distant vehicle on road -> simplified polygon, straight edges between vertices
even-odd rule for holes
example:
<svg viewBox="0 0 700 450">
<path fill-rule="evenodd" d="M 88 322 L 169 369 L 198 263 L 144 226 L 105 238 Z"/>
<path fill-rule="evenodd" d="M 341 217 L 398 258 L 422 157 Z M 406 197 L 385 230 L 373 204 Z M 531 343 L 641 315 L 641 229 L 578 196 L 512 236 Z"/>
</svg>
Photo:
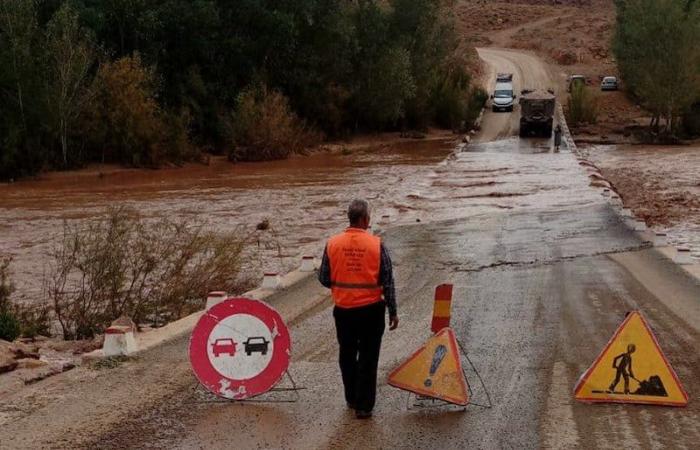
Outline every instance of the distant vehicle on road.
<svg viewBox="0 0 700 450">
<path fill-rule="evenodd" d="M 601 90 L 604 91 L 618 90 L 618 81 L 616 77 L 614 76 L 607 76 L 605 77 L 604 77 L 601 83 Z"/>
<path fill-rule="evenodd" d="M 229 354 L 230 356 L 234 356 L 236 351 L 236 343 L 230 338 L 220 338 L 215 341 L 212 345 L 212 351 L 215 357 L 218 357 L 223 354 Z"/>
<path fill-rule="evenodd" d="M 249 337 L 244 343 L 244 348 L 245 352 L 249 357 L 254 351 L 263 354 L 261 355 L 266 355 L 268 351 L 269 342 L 263 337 Z"/>
<path fill-rule="evenodd" d="M 571 92 L 573 86 L 577 85 L 578 84 L 585 85 L 586 83 L 586 77 L 583 75 L 570 75 L 567 87 L 567 92 Z"/>
<path fill-rule="evenodd" d="M 512 81 L 506 81 L 504 82 L 497 82 L 495 87 L 494 92 L 491 96 L 492 104 L 492 109 L 494 112 L 501 111 L 513 111 L 516 97 L 514 94 Z"/>
<path fill-rule="evenodd" d="M 552 90 L 524 90 L 521 95 L 520 104 L 521 117 L 520 118 L 520 129 L 519 136 L 524 137 L 533 135 L 545 137 L 550 137 L 552 133 L 553 123 L 553 117 L 555 108 L 556 98 Z"/>
<path fill-rule="evenodd" d="M 513 80 L 513 74 L 511 73 L 498 73 L 496 79 L 497 82 L 512 82 Z"/>
</svg>

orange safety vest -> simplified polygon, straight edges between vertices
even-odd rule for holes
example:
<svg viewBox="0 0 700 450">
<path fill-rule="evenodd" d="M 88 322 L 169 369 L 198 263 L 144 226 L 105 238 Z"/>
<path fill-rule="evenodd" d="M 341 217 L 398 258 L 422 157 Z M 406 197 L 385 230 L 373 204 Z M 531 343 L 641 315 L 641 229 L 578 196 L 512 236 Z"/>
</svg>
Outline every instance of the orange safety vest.
<svg viewBox="0 0 700 450">
<path fill-rule="evenodd" d="M 331 293 L 336 305 L 342 308 L 356 308 L 380 301 L 382 297 L 382 288 L 379 283 L 380 261 L 380 238 L 358 228 L 349 228 L 344 232 L 332 237 L 328 242 L 326 251 L 330 262 L 331 276 Z"/>
</svg>

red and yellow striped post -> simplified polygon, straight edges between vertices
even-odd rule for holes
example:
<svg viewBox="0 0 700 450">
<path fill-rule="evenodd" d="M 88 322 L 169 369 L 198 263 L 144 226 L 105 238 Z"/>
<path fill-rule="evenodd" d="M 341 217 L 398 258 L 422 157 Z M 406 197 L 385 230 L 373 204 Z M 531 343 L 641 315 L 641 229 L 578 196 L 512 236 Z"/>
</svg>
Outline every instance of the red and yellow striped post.
<svg viewBox="0 0 700 450">
<path fill-rule="evenodd" d="M 432 322 L 431 327 L 431 332 L 436 333 L 444 328 L 449 327 L 450 323 L 452 295 L 453 284 L 442 284 L 436 287 Z"/>
</svg>

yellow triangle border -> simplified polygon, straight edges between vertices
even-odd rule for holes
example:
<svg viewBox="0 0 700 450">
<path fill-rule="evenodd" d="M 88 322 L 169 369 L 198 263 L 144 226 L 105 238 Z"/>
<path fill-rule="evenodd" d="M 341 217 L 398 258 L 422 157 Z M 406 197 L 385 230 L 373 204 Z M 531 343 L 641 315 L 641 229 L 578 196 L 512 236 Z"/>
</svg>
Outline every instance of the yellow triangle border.
<svg viewBox="0 0 700 450">
<path fill-rule="evenodd" d="M 626 316 L 604 348 L 595 360 L 579 379 L 574 389 L 574 396 L 576 400 L 588 403 L 627 403 L 682 407 L 687 406 L 688 400 L 688 395 L 684 389 L 676 373 L 668 361 L 648 323 L 640 311 L 631 311 Z M 682 395 L 685 401 L 666 401 L 660 400 L 647 401 L 639 399 L 632 400 L 626 399 L 579 397 L 578 395 L 595 369 L 601 361 L 604 356 L 626 326 L 635 315 L 639 317 L 645 330 L 654 344 L 659 355 L 663 361 Z"/>
<path fill-rule="evenodd" d="M 466 379 L 463 370 L 461 362 L 461 356 L 454 332 L 451 328 L 447 327 L 434 334 L 430 339 L 440 336 L 442 334 L 447 333 L 451 352 L 455 355 L 457 369 L 461 375 L 460 380 L 460 386 L 462 393 L 462 398 L 455 397 L 448 395 L 436 395 L 436 393 L 417 387 L 398 382 L 391 379 L 427 348 L 427 341 L 417 350 L 413 353 L 388 375 L 388 384 L 397 388 L 428 397 L 435 398 L 443 401 L 461 406 L 467 406 L 470 402 Z"/>
</svg>

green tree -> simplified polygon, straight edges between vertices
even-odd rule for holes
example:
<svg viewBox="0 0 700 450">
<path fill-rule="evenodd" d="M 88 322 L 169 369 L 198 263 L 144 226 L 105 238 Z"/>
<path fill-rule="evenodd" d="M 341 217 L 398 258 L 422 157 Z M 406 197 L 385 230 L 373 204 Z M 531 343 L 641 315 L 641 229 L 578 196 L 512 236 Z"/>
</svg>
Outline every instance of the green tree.
<svg viewBox="0 0 700 450">
<path fill-rule="evenodd" d="M 700 97 L 700 48 L 697 43 L 700 42 L 700 6 L 697 2 L 684 0 L 617 0 L 618 16 L 613 48 L 616 55 L 621 73 L 630 91 L 641 100 L 644 105 L 652 114 L 651 126 L 658 130 L 661 118 L 665 121 L 664 131 L 674 132 L 679 124 L 682 117 Z"/>
<path fill-rule="evenodd" d="M 34 2 L 27 0 L 0 0 L 0 179 L 14 178 L 35 172 L 43 165 L 45 155 L 38 144 L 41 139 L 41 129 L 43 105 L 39 93 L 43 85 L 42 80 L 43 75 L 41 55 L 41 31 L 38 25 Z"/>
<path fill-rule="evenodd" d="M 36 41 L 38 34 L 38 29 L 33 2 L 25 0 L 0 0 L 0 27 L 2 34 L 3 60 L 7 63 L 6 70 L 7 78 L 4 83 L 12 87 L 4 92 L 11 99 L 18 109 L 18 113 L 22 125 L 26 130 L 27 124 L 25 97 L 29 90 L 27 84 L 33 78 L 32 74 L 35 70 L 36 56 Z"/>
<path fill-rule="evenodd" d="M 467 61 L 462 43 L 456 31 L 452 13 L 454 5 L 453 0 L 392 0 L 391 35 L 393 40 L 399 43 L 410 52 L 411 72 L 416 86 L 415 93 L 407 104 L 407 119 L 412 126 L 424 127 L 431 122 L 453 129 L 464 119 L 468 98 L 470 79 L 466 71 Z"/>
<path fill-rule="evenodd" d="M 359 93 L 358 104 L 368 122 L 377 127 L 384 127 L 398 124 L 399 120 L 405 117 L 405 110 L 407 102 L 412 98 L 415 92 L 415 83 L 411 73 L 410 55 L 408 51 L 399 47 L 390 47 L 385 49 L 372 64 L 368 64 L 362 74 L 362 83 Z"/>
<path fill-rule="evenodd" d="M 67 167 L 69 163 L 69 138 L 88 98 L 87 86 L 89 81 L 90 70 L 96 60 L 96 51 L 90 32 L 80 26 L 77 13 L 68 3 L 64 3 L 47 25 L 46 38 L 46 47 L 48 63 L 48 77 L 46 93 L 46 99 L 52 130 L 59 141 L 61 151 L 60 160 L 63 167 Z"/>
<path fill-rule="evenodd" d="M 106 160 L 117 161 L 131 165 L 157 165 L 160 161 L 160 155 L 167 133 L 163 115 L 155 97 L 155 75 L 153 70 L 144 66 L 139 55 L 125 57 L 112 62 L 106 62 L 100 65 L 92 89 L 94 97 L 86 111 L 85 118 L 91 146 L 99 150 L 102 163 Z"/>
</svg>

